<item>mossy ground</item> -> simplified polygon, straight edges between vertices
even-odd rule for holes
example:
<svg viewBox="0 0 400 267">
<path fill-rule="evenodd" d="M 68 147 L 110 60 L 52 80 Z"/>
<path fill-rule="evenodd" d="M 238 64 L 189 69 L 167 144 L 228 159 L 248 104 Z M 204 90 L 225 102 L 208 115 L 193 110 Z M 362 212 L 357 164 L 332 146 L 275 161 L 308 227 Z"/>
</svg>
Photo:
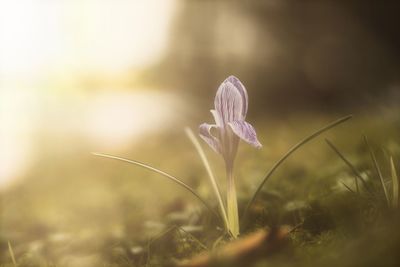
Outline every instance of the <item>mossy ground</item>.
<svg viewBox="0 0 400 267">
<path fill-rule="evenodd" d="M 94 157 L 89 153 L 94 149 L 83 143 L 57 152 L 58 141 L 43 140 L 41 155 L 22 182 L 1 193 L 0 266 L 13 266 L 7 244 L 10 240 L 18 266 L 168 266 L 179 260 L 189 258 L 213 246 L 222 233 L 219 223 L 191 195 L 164 178 L 129 165 Z M 367 134 L 390 188 L 389 154 L 395 158 L 396 167 L 400 170 L 400 118 L 398 110 L 384 110 L 380 112 L 355 114 L 353 119 L 325 134 L 305 146 L 284 163 L 264 187 L 262 193 L 252 208 L 242 233 L 246 234 L 259 228 L 286 225 L 297 228 L 289 235 L 289 244 L 273 256 L 255 258 L 255 266 L 399 266 L 400 233 L 398 227 L 400 220 L 399 210 L 387 207 L 382 188 L 362 139 L 362 134 Z M 292 145 L 306 135 L 333 120 L 335 116 L 308 116 L 271 120 L 262 118 L 254 119 L 264 149 L 258 151 L 242 145 L 235 169 L 241 211 L 270 166 Z M 119 155 L 143 161 L 175 175 L 191 185 L 210 202 L 214 201 L 205 172 L 197 155 L 181 130 L 148 137 L 145 142 L 122 151 Z M 349 191 L 342 183 L 355 190 L 353 173 L 325 142 L 324 138 L 331 140 L 359 171 L 373 190 L 373 195 L 360 185 L 360 193 Z M 222 163 L 211 151 L 208 155 L 223 189 L 224 177 Z"/>
</svg>

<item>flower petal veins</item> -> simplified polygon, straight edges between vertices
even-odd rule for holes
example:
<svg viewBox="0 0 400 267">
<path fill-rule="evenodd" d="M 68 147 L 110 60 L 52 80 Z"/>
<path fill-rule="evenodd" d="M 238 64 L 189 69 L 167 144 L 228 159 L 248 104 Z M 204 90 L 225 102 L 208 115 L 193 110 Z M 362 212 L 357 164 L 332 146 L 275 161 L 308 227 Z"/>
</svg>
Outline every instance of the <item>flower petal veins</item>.
<svg viewBox="0 0 400 267">
<path fill-rule="evenodd" d="M 219 114 L 219 115 L 222 120 L 224 125 L 226 125 L 230 122 L 236 120 L 242 120 L 244 119 L 242 111 L 243 109 L 243 103 L 242 96 L 235 86 L 230 82 L 223 82 L 218 89 L 215 99 L 215 109 Z"/>
<path fill-rule="evenodd" d="M 240 138 L 251 145 L 257 148 L 261 148 L 262 144 L 258 141 L 257 136 L 255 130 L 252 125 L 244 121 L 234 121 L 229 123 L 229 125 L 234 133 Z"/>
<path fill-rule="evenodd" d="M 215 108 L 211 112 L 214 118 L 216 124 L 209 124 L 203 123 L 200 127 L 200 137 L 217 152 L 221 154 L 226 158 L 235 158 L 231 155 L 226 151 L 236 151 L 237 145 L 238 145 L 237 138 L 241 139 L 253 146 L 259 149 L 262 145 L 258 140 L 254 127 L 248 123 L 244 121 L 248 110 L 248 95 L 244 86 L 236 76 L 230 76 L 222 82 L 217 91 L 214 102 Z M 214 137 L 211 133 L 211 128 L 216 128 L 218 131 L 218 135 Z M 231 133 L 229 132 L 233 132 L 234 138 L 230 137 Z"/>
<path fill-rule="evenodd" d="M 224 82 L 228 82 L 232 83 L 237 90 L 238 90 L 242 97 L 242 105 L 243 103 L 242 113 L 243 117 L 245 117 L 247 113 L 248 107 L 248 96 L 247 91 L 244 86 L 239 79 L 232 75 L 228 77 Z"/>
</svg>

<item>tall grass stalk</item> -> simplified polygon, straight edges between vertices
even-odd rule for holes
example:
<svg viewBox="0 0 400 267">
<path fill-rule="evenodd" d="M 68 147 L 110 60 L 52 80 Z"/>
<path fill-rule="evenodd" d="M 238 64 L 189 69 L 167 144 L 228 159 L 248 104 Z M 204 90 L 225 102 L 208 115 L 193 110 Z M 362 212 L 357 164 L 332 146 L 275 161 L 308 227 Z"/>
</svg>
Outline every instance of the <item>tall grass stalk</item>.
<svg viewBox="0 0 400 267">
<path fill-rule="evenodd" d="M 375 155 L 370 145 L 366 136 L 364 134 L 364 141 L 369 150 L 371 158 L 372 161 L 376 172 L 377 172 L 379 178 L 384 192 L 385 197 L 388 207 L 392 206 L 391 205 L 391 203 L 388 191 L 386 187 L 384 179 L 380 168 Z"/>
<path fill-rule="evenodd" d="M 399 202 L 399 182 L 396 169 L 394 164 L 393 157 L 390 157 L 391 172 L 392 184 L 392 207 L 394 208 L 398 208 Z"/>
<path fill-rule="evenodd" d="M 191 129 L 187 127 L 186 126 L 185 131 L 185 132 L 189 139 L 191 141 L 200 157 L 209 177 L 213 191 L 218 201 L 220 211 L 222 219 L 224 220 L 225 228 L 228 232 L 230 232 L 229 228 L 229 224 L 225 207 L 223 199 L 215 177 L 213 173 L 208 160 L 198 140 Z"/>
<path fill-rule="evenodd" d="M 10 256 L 14 267 L 17 267 L 17 263 L 16 261 L 14 252 L 11 245 L 10 241 L 8 241 L 8 247 Z"/>
<path fill-rule="evenodd" d="M 327 139 L 325 139 L 326 142 L 330 147 L 339 157 L 350 169 L 353 173 L 355 177 L 356 181 L 358 178 L 362 183 L 364 187 L 368 192 L 372 194 L 373 193 L 371 188 L 370 188 L 365 180 L 361 175 L 354 165 L 346 158 L 332 142 Z"/>
</svg>

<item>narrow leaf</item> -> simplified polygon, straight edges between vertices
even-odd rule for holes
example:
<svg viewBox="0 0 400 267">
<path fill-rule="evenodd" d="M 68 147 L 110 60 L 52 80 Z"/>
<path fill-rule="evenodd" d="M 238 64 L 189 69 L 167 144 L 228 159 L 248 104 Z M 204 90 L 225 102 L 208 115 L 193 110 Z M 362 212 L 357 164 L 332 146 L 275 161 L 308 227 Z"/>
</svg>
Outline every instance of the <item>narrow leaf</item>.
<svg viewBox="0 0 400 267">
<path fill-rule="evenodd" d="M 303 139 L 286 152 L 272 167 L 267 173 L 265 177 L 257 188 L 253 196 L 247 204 L 242 217 L 245 218 L 248 211 L 250 207 L 254 203 L 262 188 L 267 181 L 281 164 L 292 154 L 302 146 L 315 138 L 324 132 L 348 120 L 352 118 L 352 115 L 348 115 L 333 122 L 321 128 L 310 135 Z"/>
<path fill-rule="evenodd" d="M 370 193 L 372 193 L 372 191 L 357 169 L 355 167 L 338 149 L 336 146 L 334 146 L 332 142 L 331 143 L 328 139 L 324 139 L 331 148 L 343 161 L 351 170 L 356 178 L 360 180 L 364 186 L 366 190 Z"/>
<path fill-rule="evenodd" d="M 10 242 L 8 240 L 8 245 L 9 253 L 11 257 L 12 261 L 14 267 L 17 267 L 17 265 L 14 253 Z"/>
<path fill-rule="evenodd" d="M 179 226 L 177 226 L 177 229 L 181 231 L 187 235 L 193 240 L 202 248 L 206 251 L 209 251 L 209 248 L 195 236 L 189 232 L 184 229 L 183 227 Z"/>
<path fill-rule="evenodd" d="M 219 188 L 215 177 L 212 171 L 209 163 L 203 149 L 202 148 L 198 140 L 195 136 L 193 132 L 190 128 L 186 127 L 185 132 L 189 139 L 191 141 L 200 157 L 206 170 L 210 180 L 213 190 L 214 193 L 218 201 L 219 206 L 221 215 L 224 221 L 224 223 L 227 230 L 229 226 L 226 211 L 224 204 L 221 194 L 221 192 Z"/>
<path fill-rule="evenodd" d="M 393 208 L 398 208 L 399 202 L 399 182 L 396 169 L 394 164 L 393 157 L 390 157 L 391 170 L 392 182 L 392 204 Z"/>
<path fill-rule="evenodd" d="M 343 182 L 340 183 L 350 192 L 355 194 L 357 193 L 353 190 L 347 185 Z"/>
<path fill-rule="evenodd" d="M 364 134 L 364 141 L 368 148 L 370 153 L 371 158 L 373 162 L 374 167 L 376 171 L 381 182 L 382 187 L 384 192 L 387 203 L 387 204 L 390 208 L 391 205 L 388 190 L 387 190 L 383 176 L 377 161 L 374 153 L 370 145 L 369 144 L 367 137 Z"/>
<path fill-rule="evenodd" d="M 163 231 L 162 231 L 155 236 L 149 239 L 149 240 L 147 243 L 147 257 L 145 265 L 146 267 L 149 266 L 150 261 L 151 257 L 151 248 L 153 244 L 154 243 L 166 236 L 171 232 L 175 231 L 177 227 L 175 224 L 167 229 Z"/>
<path fill-rule="evenodd" d="M 360 192 L 359 188 L 358 179 L 357 177 L 354 177 L 356 189 L 356 193 L 359 194 Z"/>
<path fill-rule="evenodd" d="M 221 218 L 207 203 L 201 196 L 196 193 L 194 189 L 193 189 L 188 185 L 177 178 L 167 173 L 156 168 L 141 162 L 115 156 L 99 153 L 91 153 L 96 156 L 97 156 L 116 160 L 132 164 L 146 169 L 161 175 L 176 183 L 178 185 L 184 188 L 191 193 L 207 208 L 217 217 L 221 220 Z"/>
</svg>

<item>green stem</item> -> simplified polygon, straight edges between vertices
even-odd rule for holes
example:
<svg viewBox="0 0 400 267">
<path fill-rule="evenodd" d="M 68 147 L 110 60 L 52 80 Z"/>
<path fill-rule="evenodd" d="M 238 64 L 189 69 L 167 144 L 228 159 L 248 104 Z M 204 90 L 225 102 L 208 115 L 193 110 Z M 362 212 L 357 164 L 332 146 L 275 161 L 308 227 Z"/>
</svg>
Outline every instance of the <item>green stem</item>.
<svg viewBox="0 0 400 267">
<path fill-rule="evenodd" d="M 234 238 L 237 238 L 239 234 L 239 219 L 238 212 L 237 197 L 235 183 L 233 173 L 233 167 L 229 164 L 226 165 L 227 183 L 227 202 L 228 218 L 229 230 Z"/>
</svg>

